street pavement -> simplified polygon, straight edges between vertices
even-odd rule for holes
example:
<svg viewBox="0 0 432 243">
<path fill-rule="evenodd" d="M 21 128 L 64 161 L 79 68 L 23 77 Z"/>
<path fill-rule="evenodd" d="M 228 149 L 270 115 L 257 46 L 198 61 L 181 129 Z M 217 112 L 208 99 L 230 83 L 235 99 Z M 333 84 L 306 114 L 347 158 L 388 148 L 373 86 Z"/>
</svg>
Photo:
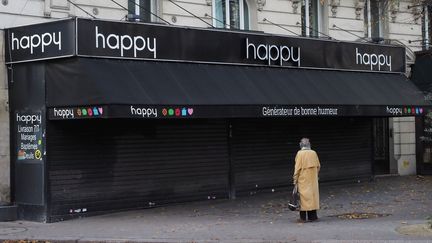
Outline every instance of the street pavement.
<svg viewBox="0 0 432 243">
<path fill-rule="evenodd" d="M 209 242 L 242 242 L 246 243 L 263 242 L 426 242 L 432 242 L 432 230 L 427 229 L 428 217 L 432 217 L 432 176 L 391 176 L 375 178 L 375 180 L 348 184 L 330 185 L 320 185 L 321 209 L 318 213 L 319 222 L 297 223 L 298 213 L 290 211 L 287 204 L 290 192 L 286 189 L 274 192 L 270 189 L 265 193 L 257 193 L 252 196 L 239 198 L 235 200 L 213 200 L 141 210 L 123 212 L 71 220 L 49 224 L 24 221 L 0 222 L 0 241 L 7 242 L 157 242 Z M 408 231 L 403 229 L 411 227 Z"/>
</svg>

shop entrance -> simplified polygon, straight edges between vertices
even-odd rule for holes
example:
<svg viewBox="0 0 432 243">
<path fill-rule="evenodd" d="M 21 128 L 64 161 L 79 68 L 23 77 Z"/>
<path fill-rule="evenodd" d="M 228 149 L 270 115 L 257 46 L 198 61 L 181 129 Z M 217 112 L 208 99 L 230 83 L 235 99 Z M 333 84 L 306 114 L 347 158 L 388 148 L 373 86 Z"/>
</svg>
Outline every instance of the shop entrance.
<svg viewBox="0 0 432 243">
<path fill-rule="evenodd" d="M 374 146 L 373 147 L 373 172 L 375 175 L 388 174 L 390 173 L 389 154 L 389 123 L 388 118 L 374 118 L 373 121 L 373 142 Z"/>
</svg>

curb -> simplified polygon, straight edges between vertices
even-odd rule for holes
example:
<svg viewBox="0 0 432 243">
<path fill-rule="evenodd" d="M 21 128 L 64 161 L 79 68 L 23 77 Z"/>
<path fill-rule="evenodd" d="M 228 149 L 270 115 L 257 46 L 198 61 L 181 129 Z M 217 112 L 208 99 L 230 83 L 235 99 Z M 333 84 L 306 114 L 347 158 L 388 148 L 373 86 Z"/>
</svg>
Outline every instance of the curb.
<svg viewBox="0 0 432 243">
<path fill-rule="evenodd" d="M 0 238 L 0 243 L 223 243 L 285 243 L 290 243 L 294 242 L 299 243 L 311 243 L 311 241 L 298 241 L 294 239 L 292 240 L 272 240 L 254 239 L 232 240 L 204 240 L 182 239 L 112 239 L 90 238 L 84 238 L 76 239 L 72 238 L 42 239 L 32 239 L 20 238 L 12 239 Z"/>
</svg>

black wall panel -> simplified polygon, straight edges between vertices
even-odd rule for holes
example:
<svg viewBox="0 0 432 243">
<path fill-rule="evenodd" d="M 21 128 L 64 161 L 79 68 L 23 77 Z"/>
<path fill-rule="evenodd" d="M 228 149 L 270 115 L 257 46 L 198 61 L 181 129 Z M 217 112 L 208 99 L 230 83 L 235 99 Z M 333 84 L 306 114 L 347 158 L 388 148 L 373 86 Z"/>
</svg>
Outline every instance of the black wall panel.
<svg viewBox="0 0 432 243">
<path fill-rule="evenodd" d="M 228 197 L 228 158 L 226 121 L 220 120 L 86 120 L 50 122 L 48 126 L 48 145 L 50 205 L 50 220 L 54 221 L 83 214 L 92 214 L 114 210 L 151 207 L 169 203 L 224 198 Z"/>
<path fill-rule="evenodd" d="M 44 63 L 33 62 L 29 63 L 15 64 L 8 69 L 8 79 L 10 110 L 10 146 L 11 164 L 11 198 L 14 203 L 18 205 L 19 219 L 42 221 L 46 221 L 46 178 L 45 176 L 46 164 L 44 153 L 45 149 L 45 140 L 43 136 L 45 132 L 45 87 L 45 67 Z M 39 159 L 28 157 L 24 158 L 18 155 L 23 152 L 27 154 L 35 154 L 36 150 L 42 153 Z M 28 121 L 22 120 L 23 116 L 35 116 L 39 117 L 40 121 Z M 21 136 L 34 137 L 34 139 L 25 139 Z M 36 133 L 35 126 L 39 127 Z"/>
</svg>

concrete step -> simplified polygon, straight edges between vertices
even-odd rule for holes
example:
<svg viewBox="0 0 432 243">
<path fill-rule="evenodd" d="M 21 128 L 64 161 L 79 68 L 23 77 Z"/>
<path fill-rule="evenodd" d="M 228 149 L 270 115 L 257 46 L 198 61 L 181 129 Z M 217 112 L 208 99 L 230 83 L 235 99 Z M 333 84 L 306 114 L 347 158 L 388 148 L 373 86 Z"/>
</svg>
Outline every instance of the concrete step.
<svg viewBox="0 0 432 243">
<path fill-rule="evenodd" d="M 17 206 L 13 205 L 0 205 L 0 222 L 8 221 L 12 221 L 17 220 Z"/>
</svg>

